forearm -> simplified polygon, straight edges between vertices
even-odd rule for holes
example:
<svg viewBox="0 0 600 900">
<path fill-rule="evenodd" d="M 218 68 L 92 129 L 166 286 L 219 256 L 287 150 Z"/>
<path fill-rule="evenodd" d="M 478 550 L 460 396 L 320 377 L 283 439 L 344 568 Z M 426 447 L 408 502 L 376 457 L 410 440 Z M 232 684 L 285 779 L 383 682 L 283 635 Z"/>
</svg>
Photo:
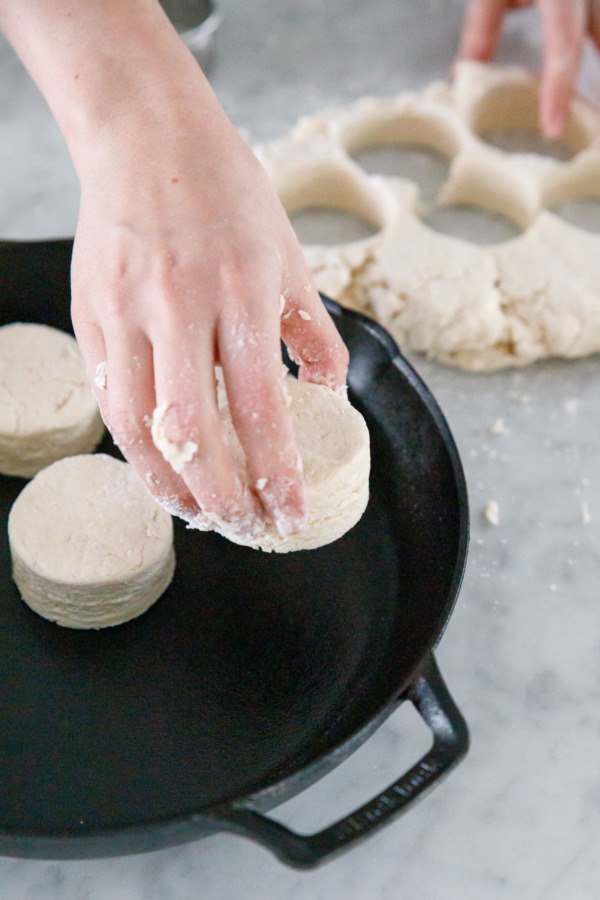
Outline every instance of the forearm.
<svg viewBox="0 0 600 900">
<path fill-rule="evenodd" d="M 102 156 L 105 141 L 111 154 L 116 140 L 125 144 L 143 140 L 144 133 L 154 133 L 158 124 L 163 132 L 176 131 L 184 122 L 191 105 L 203 113 L 194 124 L 205 123 L 207 134 L 218 140 L 228 123 L 199 67 L 169 23 L 156 0 L 18 0 L 0 0 L 0 26 L 43 94 L 64 135 L 78 171 L 86 168 L 97 155 Z"/>
</svg>

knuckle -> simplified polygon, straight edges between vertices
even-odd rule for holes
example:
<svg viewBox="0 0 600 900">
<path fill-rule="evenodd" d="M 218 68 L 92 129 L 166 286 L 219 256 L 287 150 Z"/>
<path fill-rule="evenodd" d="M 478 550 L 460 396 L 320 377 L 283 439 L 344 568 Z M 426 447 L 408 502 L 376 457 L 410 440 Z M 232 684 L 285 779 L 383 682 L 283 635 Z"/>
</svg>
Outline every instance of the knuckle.
<svg viewBox="0 0 600 900">
<path fill-rule="evenodd" d="M 239 295 L 241 287 L 244 281 L 244 268 L 240 261 L 235 259 L 230 258 L 221 262 L 216 271 L 215 275 L 215 279 L 218 289 L 225 295 Z"/>
<path fill-rule="evenodd" d="M 103 306 L 104 314 L 108 320 L 115 319 L 121 319 L 126 315 L 128 307 L 128 299 L 127 294 L 123 289 L 122 284 L 115 278 L 111 278 L 106 286 L 104 293 Z"/>
<path fill-rule="evenodd" d="M 279 297 L 281 276 L 272 263 L 257 247 L 245 247 L 244 252 L 236 255 L 224 254 L 225 258 L 221 260 L 214 270 L 214 287 L 217 295 L 234 302 L 236 308 L 243 312 L 253 313 L 258 299 L 265 297 Z M 247 290 L 250 283 L 253 291 Z"/>
<path fill-rule="evenodd" d="M 179 292 L 174 289 L 170 292 L 161 287 L 157 294 L 148 318 L 147 331 L 152 342 L 156 345 L 162 345 L 165 349 L 176 350 L 181 369 L 189 364 L 194 357 L 194 333 L 201 319 L 198 304 L 193 305 L 189 302 L 193 292 L 182 287 Z"/>
<path fill-rule="evenodd" d="M 188 295 L 181 274 L 172 269 L 162 266 L 155 270 L 153 276 L 154 288 L 157 294 L 158 303 L 161 315 L 166 321 L 173 319 L 182 308 Z"/>
</svg>

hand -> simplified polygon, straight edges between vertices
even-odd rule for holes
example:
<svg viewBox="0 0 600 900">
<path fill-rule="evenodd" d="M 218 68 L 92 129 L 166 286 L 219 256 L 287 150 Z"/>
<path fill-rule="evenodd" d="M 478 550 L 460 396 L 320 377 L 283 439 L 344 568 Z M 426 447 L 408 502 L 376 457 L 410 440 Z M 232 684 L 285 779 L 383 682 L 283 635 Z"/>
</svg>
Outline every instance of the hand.
<svg viewBox="0 0 600 900">
<path fill-rule="evenodd" d="M 165 132 L 154 120 L 107 153 L 104 165 L 86 173 L 82 180 L 82 202 L 72 265 L 73 323 L 91 375 L 106 360 L 106 389 L 96 389 L 103 416 L 121 450 L 159 500 L 191 520 L 201 511 L 205 528 L 215 523 L 246 538 L 263 529 L 265 510 L 284 535 L 299 529 L 305 513 L 303 481 L 283 389 L 280 336 L 300 365 L 300 377 L 340 388 L 345 382 L 347 353 L 314 287 L 291 226 L 261 166 L 229 125 L 222 120 L 216 137 L 207 136 L 204 122 L 195 123 L 192 108 Z M 214 366 L 221 364 L 236 432 L 246 453 L 248 482 L 224 444 L 217 416 Z M 177 475 L 152 443 L 149 424 L 155 407 L 167 407 L 163 424 L 166 437 L 179 446 L 192 441 L 198 449 Z M 161 148 L 159 154 L 147 153 L 153 145 Z"/>
<path fill-rule="evenodd" d="M 585 40 L 588 35 L 600 50 L 600 0 L 535 0 L 541 17 L 545 45 L 540 104 L 540 124 L 542 132 L 547 138 L 556 138 L 560 136 L 564 128 L 571 98 L 574 92 Z M 475 60 L 489 60 L 493 55 L 506 11 L 532 5 L 534 0 L 469 0 L 466 13 L 459 53 L 459 58 Z"/>
<path fill-rule="evenodd" d="M 72 313 L 74 326 L 106 423 L 124 454 L 157 499 L 201 528 L 215 527 L 234 538 L 247 539 L 261 530 L 267 514 L 284 536 L 300 529 L 306 513 L 303 479 L 283 387 L 280 337 L 299 364 L 299 377 L 340 389 L 345 383 L 348 353 L 318 295 L 288 219 L 262 167 L 231 125 L 199 68 L 168 21 L 157 0 L 25 0 L 0 0 L 0 23 L 43 92 L 67 140 L 83 191 L 72 264 Z M 236 434 L 245 454 L 245 464 L 237 463 L 224 442 L 218 417 L 214 365 L 221 365 Z M 154 444 L 150 426 L 155 409 L 160 409 L 166 449 L 186 451 L 174 469 Z"/>
</svg>

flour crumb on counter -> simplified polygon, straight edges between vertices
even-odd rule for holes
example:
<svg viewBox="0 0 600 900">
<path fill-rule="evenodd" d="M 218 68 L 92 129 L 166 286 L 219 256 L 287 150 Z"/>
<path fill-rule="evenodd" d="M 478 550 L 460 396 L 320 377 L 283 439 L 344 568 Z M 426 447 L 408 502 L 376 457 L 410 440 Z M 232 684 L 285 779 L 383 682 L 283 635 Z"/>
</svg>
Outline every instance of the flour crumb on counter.
<svg viewBox="0 0 600 900">
<path fill-rule="evenodd" d="M 500 520 L 499 515 L 499 506 L 497 502 L 491 499 L 484 508 L 483 513 L 484 517 L 489 524 L 496 526 L 498 525 Z"/>
<path fill-rule="evenodd" d="M 494 436 L 498 436 L 506 434 L 506 429 L 502 418 L 498 418 L 489 428 L 489 434 Z"/>
</svg>

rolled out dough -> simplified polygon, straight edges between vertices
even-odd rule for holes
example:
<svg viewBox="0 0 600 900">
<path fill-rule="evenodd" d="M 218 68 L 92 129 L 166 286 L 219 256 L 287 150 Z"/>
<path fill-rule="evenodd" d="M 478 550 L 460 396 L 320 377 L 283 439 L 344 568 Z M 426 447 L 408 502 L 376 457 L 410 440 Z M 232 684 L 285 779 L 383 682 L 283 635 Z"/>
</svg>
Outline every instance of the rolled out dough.
<svg viewBox="0 0 600 900">
<path fill-rule="evenodd" d="M 212 521 L 204 513 L 198 522 L 191 521 L 190 526 L 214 530 L 236 543 L 267 551 L 284 552 L 317 548 L 337 540 L 357 523 L 366 508 L 369 495 L 370 450 L 368 429 L 363 417 L 350 403 L 346 396 L 323 385 L 301 382 L 289 374 L 283 381 L 289 397 L 295 435 L 306 484 L 308 513 L 306 525 L 297 533 L 286 537 L 281 536 L 269 519 L 262 533 L 252 540 L 243 539 L 237 530 L 222 522 Z M 242 469 L 244 465 L 244 454 L 232 423 L 223 381 L 219 385 L 219 408 L 225 440 Z M 266 472 L 256 483 L 260 491 L 267 486 L 269 476 Z"/>
<path fill-rule="evenodd" d="M 10 512 L 8 529 L 14 579 L 25 603 L 42 616 L 64 626 L 75 628 L 100 628 L 119 624 L 140 615 L 160 597 L 172 579 L 175 564 L 172 519 L 151 497 L 133 469 L 127 464 L 107 455 L 95 454 L 65 458 L 44 469 L 21 491 Z"/>
<path fill-rule="evenodd" d="M 91 452 L 101 439 L 104 428 L 97 404 L 87 379 L 83 360 L 75 338 L 53 327 L 30 323 L 14 323 L 0 328 L 0 472 L 7 475 L 29 477 L 62 457 Z"/>
<path fill-rule="evenodd" d="M 600 352 L 600 235 L 568 223 L 556 211 L 565 201 L 600 197 L 599 114 L 581 98 L 573 98 L 562 143 L 572 158 L 563 160 L 535 153 L 509 153 L 485 140 L 494 131 L 538 132 L 540 79 L 520 67 L 464 62 L 457 65 L 452 83 L 436 82 L 417 92 L 405 91 L 395 97 L 364 97 L 350 105 L 301 119 L 288 138 L 255 149 L 290 215 L 311 207 L 330 207 L 363 217 L 377 229 L 374 235 L 350 243 L 304 245 L 304 253 L 319 290 L 346 306 L 366 312 L 387 328 L 402 348 L 423 352 L 444 362 L 475 371 L 488 371 L 510 366 L 522 366 L 550 356 L 577 357 Z M 448 173 L 433 205 L 468 205 L 507 217 L 522 233 L 506 241 L 485 246 L 433 230 L 422 218 L 427 206 L 416 183 L 406 178 L 368 174 L 352 156 L 362 150 L 390 145 L 418 146 L 447 158 Z"/>
</svg>

